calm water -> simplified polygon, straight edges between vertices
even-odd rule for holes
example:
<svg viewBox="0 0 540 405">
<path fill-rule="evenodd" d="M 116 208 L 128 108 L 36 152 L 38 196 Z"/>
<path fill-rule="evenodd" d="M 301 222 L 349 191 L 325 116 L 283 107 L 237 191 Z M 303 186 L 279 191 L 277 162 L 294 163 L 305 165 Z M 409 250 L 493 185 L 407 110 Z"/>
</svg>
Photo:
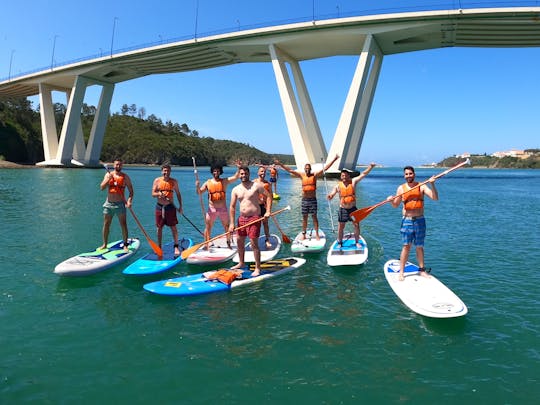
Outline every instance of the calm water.
<svg viewBox="0 0 540 405">
<path fill-rule="evenodd" d="M 307 264 L 295 273 L 227 293 L 189 298 L 159 297 L 141 290 L 144 283 L 164 278 L 207 270 L 183 263 L 167 273 L 143 278 L 124 277 L 121 266 L 84 278 L 58 278 L 52 271 L 58 261 L 100 245 L 102 192 L 97 188 L 104 171 L 94 170 L 37 169 L 33 170 L 0 170 L 0 222 L 3 234 L 0 255 L 0 403 L 7 404 L 35 401 L 41 403 L 213 403 L 410 403 L 535 403 L 540 394 L 540 316 L 539 287 L 540 171 L 464 169 L 448 175 L 437 183 L 441 200 L 427 203 L 428 234 L 425 260 L 436 276 L 457 293 L 469 307 L 469 314 L 461 319 L 433 320 L 414 314 L 401 304 L 386 282 L 381 270 L 385 260 L 399 256 L 400 211 L 384 204 L 362 222 L 362 232 L 370 248 L 369 262 L 360 268 L 327 268 L 325 254 L 309 256 Z M 402 180 L 401 169 L 375 169 L 358 187 L 359 207 L 373 205 L 393 193 Z M 159 168 L 125 168 L 135 182 L 135 212 L 153 237 L 153 201 L 150 196 L 151 181 L 160 174 Z M 291 239 L 300 229 L 298 182 L 281 172 L 277 209 L 290 204 L 294 209 L 278 216 L 282 229 Z M 180 182 L 188 218 L 202 230 L 203 223 L 192 170 L 175 168 L 172 173 Z M 319 217 L 323 230 L 333 235 L 322 179 L 319 183 Z M 180 220 L 181 233 L 201 242 L 199 234 L 185 219 Z M 420 181 L 443 170 L 419 169 L 416 176 Z M 130 234 L 145 239 L 130 217 Z M 112 237 L 121 237 L 115 220 Z M 210 176 L 206 168 L 200 169 L 202 179 Z M 282 256 L 291 254 L 288 246 L 282 247 Z M 145 242 L 139 256 L 150 249 Z"/>
</svg>

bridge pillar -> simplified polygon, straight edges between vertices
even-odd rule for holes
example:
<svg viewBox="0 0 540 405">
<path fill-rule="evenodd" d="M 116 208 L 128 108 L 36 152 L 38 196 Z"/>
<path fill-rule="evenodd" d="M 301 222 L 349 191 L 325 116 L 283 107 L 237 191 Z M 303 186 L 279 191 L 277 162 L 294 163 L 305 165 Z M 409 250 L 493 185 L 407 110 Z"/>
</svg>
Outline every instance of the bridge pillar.
<svg viewBox="0 0 540 405">
<path fill-rule="evenodd" d="M 44 84 L 40 84 L 40 99 L 42 134 L 43 140 L 45 161 L 37 164 L 43 166 L 98 166 L 105 129 L 109 114 L 109 110 L 114 89 L 114 84 L 97 82 L 78 75 L 72 89 L 60 89 L 67 95 L 67 106 L 64 121 L 59 140 L 56 128 L 54 109 L 51 94 L 52 90 L 60 90 Z M 81 117 L 81 111 L 87 87 L 98 83 L 102 87 L 100 99 L 93 122 L 87 147 L 84 140 Z"/>
<path fill-rule="evenodd" d="M 273 67 L 291 141 L 297 169 L 303 168 L 304 163 L 321 164 L 332 159 L 337 153 L 340 157 L 337 164 L 328 172 L 336 172 L 338 168 L 348 168 L 355 170 L 363 137 L 367 123 L 382 62 L 383 56 L 372 35 L 366 35 L 363 47 L 332 143 L 328 154 L 326 149 L 301 70 L 297 61 L 273 44 L 269 46 Z M 289 63 L 295 82 L 298 99 L 295 95 L 291 79 L 286 67 L 285 63 Z"/>
</svg>

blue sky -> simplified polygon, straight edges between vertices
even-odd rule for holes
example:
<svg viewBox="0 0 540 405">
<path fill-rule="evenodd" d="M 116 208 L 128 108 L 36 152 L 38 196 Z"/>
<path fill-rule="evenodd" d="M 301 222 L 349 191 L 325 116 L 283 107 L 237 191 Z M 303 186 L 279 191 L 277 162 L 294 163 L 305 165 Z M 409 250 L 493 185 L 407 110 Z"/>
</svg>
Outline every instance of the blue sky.
<svg viewBox="0 0 540 405">
<path fill-rule="evenodd" d="M 447 48 L 385 57 L 359 158 L 359 164 L 373 162 L 386 165 L 419 164 L 437 162 L 450 155 L 464 153 L 491 153 L 510 149 L 539 148 L 538 95 L 540 91 L 540 48 L 504 49 Z M 242 0 L 129 1 L 22 0 L 7 2 L 3 7 L 0 28 L 0 77 L 4 78 L 51 65 L 53 57 L 56 64 L 103 53 L 118 50 L 148 44 L 194 37 L 196 25 L 198 37 L 213 33 L 312 19 L 313 12 L 317 18 L 357 15 L 384 9 L 403 10 L 395 8 L 396 1 L 372 1 L 280 0 L 261 2 Z M 187 124 L 204 136 L 245 142 L 269 153 L 292 153 L 290 142 L 272 68 L 269 63 L 235 65 L 217 69 L 185 73 L 152 76 L 118 84 L 114 93 L 111 110 L 118 113 L 122 104 L 134 104 L 163 119 Z M 300 63 L 327 147 L 330 146 L 358 57 L 334 57 Z M 470 1 L 399 1 L 418 10 L 436 4 L 438 9 L 451 9 Z M 536 5 L 534 1 L 507 1 L 505 5 Z M 90 91 L 85 101 L 89 104 L 97 104 L 97 96 Z M 495 2 L 475 1 L 476 5 Z"/>
</svg>

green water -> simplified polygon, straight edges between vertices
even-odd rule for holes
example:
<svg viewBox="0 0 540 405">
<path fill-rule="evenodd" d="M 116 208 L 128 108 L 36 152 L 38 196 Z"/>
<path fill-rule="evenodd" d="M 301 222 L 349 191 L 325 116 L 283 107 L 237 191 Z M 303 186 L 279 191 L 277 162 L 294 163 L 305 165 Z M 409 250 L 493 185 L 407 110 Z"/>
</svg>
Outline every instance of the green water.
<svg viewBox="0 0 540 405">
<path fill-rule="evenodd" d="M 362 232 L 371 251 L 368 263 L 358 268 L 328 268 L 325 253 L 307 256 L 308 263 L 296 272 L 229 292 L 189 298 L 160 297 L 143 291 L 143 283 L 209 269 L 181 264 L 166 273 L 140 278 L 122 275 L 123 265 L 85 278 L 60 278 L 53 273 L 54 266 L 65 258 L 100 245 L 101 205 L 105 197 L 98 186 L 104 172 L 96 170 L 24 169 L 0 171 L 0 218 L 3 248 L 0 252 L 0 404 L 31 402 L 56 404 L 61 403 L 286 403 L 349 404 L 358 403 L 536 403 L 540 392 L 540 317 L 539 286 L 540 171 L 467 169 L 454 172 L 437 182 L 441 201 L 427 201 L 426 261 L 436 276 L 462 298 L 470 312 L 462 319 L 433 320 L 414 314 L 399 301 L 385 281 L 382 271 L 383 262 L 400 254 L 399 211 L 384 204 L 362 222 Z M 402 180 L 400 169 L 376 169 L 358 186 L 359 208 L 372 205 L 393 194 Z M 160 173 L 159 168 L 126 168 L 135 185 L 134 209 L 146 230 L 154 237 L 151 183 Z M 298 181 L 282 174 L 278 186 L 282 198 L 275 208 L 291 205 L 293 209 L 277 216 L 283 230 L 291 239 L 300 229 Z M 202 215 L 191 169 L 174 168 L 173 174 L 180 182 L 187 217 L 202 229 Z M 323 180 L 319 182 L 319 219 L 328 236 L 333 236 Z M 186 220 L 180 218 L 180 232 L 200 243 L 200 235 Z M 416 176 L 421 180 L 441 170 L 419 169 Z M 129 235 L 144 238 L 131 217 Z M 112 238 L 121 238 L 116 219 L 112 228 Z M 281 256 L 291 255 L 289 246 L 283 245 Z M 137 257 L 150 250 L 145 241 Z M 201 178 L 210 177 L 207 168 L 200 169 Z"/>
</svg>

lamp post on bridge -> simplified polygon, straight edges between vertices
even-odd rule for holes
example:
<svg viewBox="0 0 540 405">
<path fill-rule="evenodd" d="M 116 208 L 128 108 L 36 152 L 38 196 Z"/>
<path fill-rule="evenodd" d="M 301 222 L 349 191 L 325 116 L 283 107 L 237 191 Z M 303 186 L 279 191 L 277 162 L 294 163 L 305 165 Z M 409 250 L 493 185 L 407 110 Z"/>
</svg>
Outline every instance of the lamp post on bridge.
<svg viewBox="0 0 540 405">
<path fill-rule="evenodd" d="M 112 58 L 113 52 L 113 48 L 115 32 L 116 22 L 118 19 L 118 17 L 114 17 L 113 23 L 112 36 L 111 41 L 111 45 L 110 54 Z"/>
<path fill-rule="evenodd" d="M 54 64 L 54 58 L 55 50 L 56 40 L 59 35 L 55 35 L 53 41 L 52 55 L 51 60 L 51 70 L 53 70 Z"/>
<path fill-rule="evenodd" d="M 13 50 L 12 48 L 11 52 L 9 68 L 8 78 L 8 82 L 11 78 L 11 73 L 12 65 L 13 55 L 15 52 L 14 48 Z"/>
</svg>

